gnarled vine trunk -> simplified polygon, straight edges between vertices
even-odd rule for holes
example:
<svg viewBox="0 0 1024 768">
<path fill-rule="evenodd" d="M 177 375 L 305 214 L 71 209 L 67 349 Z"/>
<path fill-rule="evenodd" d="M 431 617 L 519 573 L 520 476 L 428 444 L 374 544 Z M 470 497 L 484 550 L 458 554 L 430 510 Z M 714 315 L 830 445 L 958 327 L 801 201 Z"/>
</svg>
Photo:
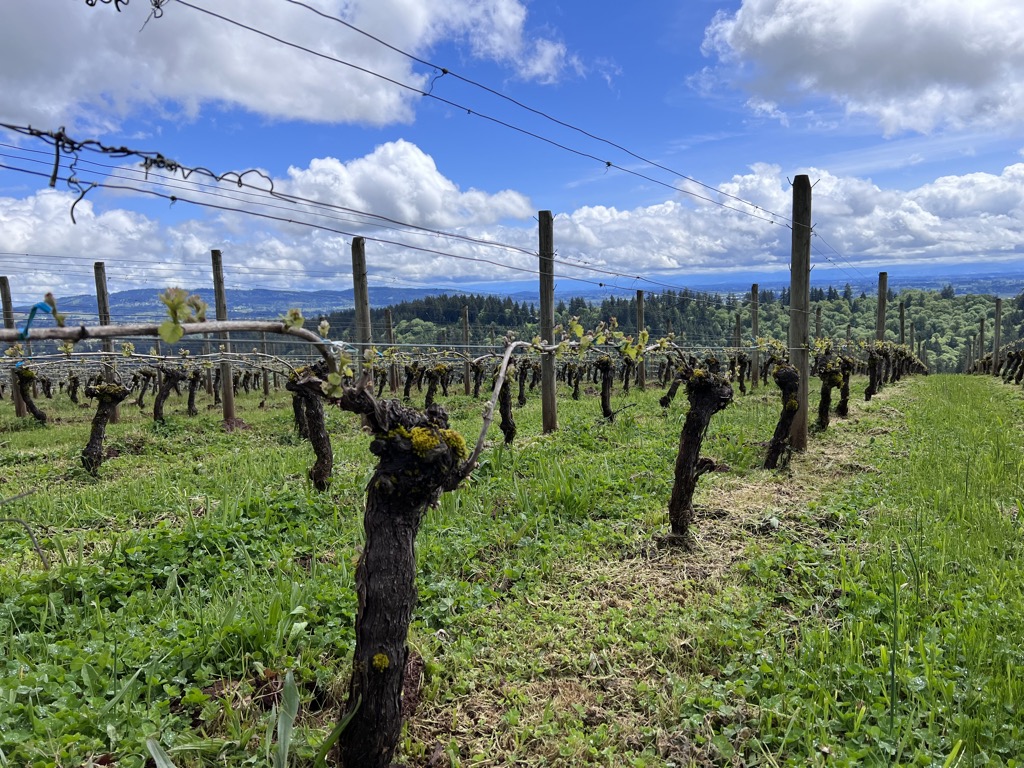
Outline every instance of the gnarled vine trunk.
<svg viewBox="0 0 1024 768">
<path fill-rule="evenodd" d="M 138 372 L 141 379 L 141 383 L 135 403 L 142 411 L 145 408 L 144 397 L 155 375 L 155 370 L 144 368 Z"/>
<path fill-rule="evenodd" d="M 634 372 L 636 368 L 636 363 L 632 358 L 624 357 L 623 360 L 622 372 L 623 392 L 626 393 L 630 392 L 630 387 Z"/>
<path fill-rule="evenodd" d="M 694 516 L 693 497 L 699 477 L 717 466 L 712 459 L 700 457 L 701 447 L 712 417 L 727 406 L 733 399 L 732 385 L 722 377 L 707 370 L 698 369 L 690 374 L 685 385 L 690 406 L 681 431 L 679 449 L 675 463 L 674 482 L 669 504 L 669 515 L 672 534 L 681 537 L 687 536 Z"/>
<path fill-rule="evenodd" d="M 189 381 L 187 407 L 187 415 L 191 417 L 198 415 L 198 411 L 196 405 L 196 395 L 199 387 L 202 381 L 202 373 L 199 368 L 195 368 L 189 374 L 188 379 Z"/>
<path fill-rule="evenodd" d="M 511 389 L 509 377 L 515 374 L 512 370 L 503 381 L 498 397 L 498 403 L 500 419 L 499 427 L 503 434 L 505 445 L 511 445 L 514 440 L 517 429 L 513 416 L 512 407 Z"/>
<path fill-rule="evenodd" d="M 600 376 L 601 389 L 600 396 L 602 415 L 609 421 L 613 421 L 615 415 L 611 406 L 611 396 L 614 378 L 614 365 L 611 360 L 607 355 L 602 355 L 595 363 L 595 368 Z"/>
<path fill-rule="evenodd" d="M 473 380 L 473 385 L 472 396 L 474 399 L 478 398 L 485 371 L 482 363 L 474 361 L 471 365 Z"/>
<path fill-rule="evenodd" d="M 28 411 L 36 421 L 42 424 L 47 424 L 47 415 L 35 403 L 33 397 L 33 384 L 36 378 L 36 372 L 19 365 L 14 370 L 15 377 L 19 392 Z"/>
<path fill-rule="evenodd" d="M 842 369 L 842 359 L 828 345 L 826 351 L 817 355 L 814 362 L 813 371 L 821 381 L 817 423 L 818 429 L 825 430 L 829 427 L 832 396 L 832 390 L 841 386 L 843 382 Z"/>
<path fill-rule="evenodd" d="M 517 372 L 518 392 L 517 403 L 520 407 L 525 406 L 527 401 L 526 388 L 527 381 L 531 370 L 530 365 L 523 361 L 517 367 Z"/>
<path fill-rule="evenodd" d="M 314 384 L 306 383 L 301 379 L 289 378 L 285 386 L 293 394 L 293 407 L 297 422 L 300 417 L 306 433 L 299 433 L 309 441 L 317 458 L 308 472 L 308 476 L 315 489 L 322 492 L 329 487 L 333 471 L 333 450 L 325 422 L 322 395 L 318 379 Z"/>
<path fill-rule="evenodd" d="M 161 423 L 165 422 L 163 409 L 166 401 L 169 396 L 172 389 L 175 389 L 186 376 L 186 373 L 180 369 L 161 366 L 159 370 L 163 374 L 161 383 L 154 401 L 153 420 Z"/>
<path fill-rule="evenodd" d="M 845 354 L 841 358 L 841 374 L 840 397 L 836 407 L 836 412 L 837 416 L 844 418 L 849 416 L 850 380 L 855 366 L 855 361 Z"/>
<path fill-rule="evenodd" d="M 681 384 L 685 381 L 686 377 L 684 372 L 678 372 L 674 377 L 666 393 L 658 400 L 662 408 L 668 408 L 673 401 Z"/>
<path fill-rule="evenodd" d="M 873 395 L 880 391 L 882 384 L 883 361 L 879 352 L 872 348 L 868 349 L 868 361 L 867 365 L 868 369 L 869 383 L 865 391 L 865 401 L 870 401 Z"/>
<path fill-rule="evenodd" d="M 420 412 L 402 405 L 398 400 L 376 402 L 364 387 L 348 389 L 336 403 L 342 408 L 364 416 L 375 437 L 369 448 L 379 461 L 367 488 L 364 518 L 365 542 L 356 572 L 357 612 L 353 667 L 345 713 L 352 718 L 337 742 L 340 761 L 343 768 L 389 768 L 400 737 L 402 722 L 402 693 L 408 652 L 407 635 L 417 597 L 414 541 L 423 516 L 444 491 L 453 490 L 462 479 L 462 464 L 468 453 L 463 438 L 449 428 L 445 411 L 439 405 Z"/>
<path fill-rule="evenodd" d="M 89 439 L 81 455 L 81 459 L 83 466 L 91 475 L 96 476 L 103 461 L 103 444 L 105 437 L 105 430 L 111 417 L 120 403 L 130 394 L 131 390 L 119 384 L 111 383 L 87 386 L 85 390 L 86 396 L 97 400 L 97 409 L 92 421 Z"/>
<path fill-rule="evenodd" d="M 411 389 L 420 370 L 418 361 L 414 361 L 409 365 L 404 366 L 405 380 L 403 390 L 403 400 L 408 401 L 411 397 Z"/>
<path fill-rule="evenodd" d="M 795 367 L 787 363 L 776 366 L 773 372 L 773 377 L 781 392 L 783 407 L 775 431 L 769 445 L 768 451 L 765 461 L 764 468 L 769 469 L 777 468 L 781 455 L 789 442 L 792 423 L 799 408 L 798 395 L 800 383 L 799 373 Z"/>
</svg>

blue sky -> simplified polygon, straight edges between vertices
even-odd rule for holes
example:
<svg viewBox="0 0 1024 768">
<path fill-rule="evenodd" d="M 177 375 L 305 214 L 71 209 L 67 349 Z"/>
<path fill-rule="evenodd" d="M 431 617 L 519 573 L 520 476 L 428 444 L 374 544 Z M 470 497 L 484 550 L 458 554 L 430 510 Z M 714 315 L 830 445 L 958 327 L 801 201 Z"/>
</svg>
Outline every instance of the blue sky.
<svg viewBox="0 0 1024 768">
<path fill-rule="evenodd" d="M 274 179 L 274 189 L 310 202 L 273 200 L 259 190 L 175 178 L 173 194 L 231 210 L 168 202 L 139 192 L 92 189 L 69 216 L 78 192 L 46 183 L 54 156 L 40 139 L 10 132 L 0 134 L 0 190 L 0 273 L 9 275 L 15 296 L 30 300 L 45 288 L 64 295 L 92 290 L 92 261 L 105 260 L 111 289 L 209 285 L 209 249 L 223 250 L 229 285 L 292 288 L 350 288 L 350 234 L 365 235 L 371 284 L 435 287 L 488 286 L 496 290 L 529 277 L 536 264 L 536 210 L 554 211 L 559 295 L 599 282 L 651 290 L 719 275 L 785 274 L 789 259 L 790 178 L 806 172 L 814 182 L 814 264 L 841 285 L 899 265 L 932 274 L 953 263 L 1008 269 L 1020 258 L 1024 239 L 1024 11 L 1017 0 L 856 0 L 692 0 L 637 3 L 381 0 L 169 0 L 154 19 L 145 0 L 88 6 L 84 0 L 36 0 L 0 8 L 0 121 L 143 150 L 219 173 L 258 168 Z M 140 176 L 130 161 L 82 153 L 73 173 L 80 182 L 115 183 L 103 174 L 131 175 L 134 188 L 169 191 Z M 346 22 L 415 57 L 450 70 L 445 75 L 333 20 Z M 326 206 L 341 206 L 431 231 L 389 226 Z M 373 77 L 324 57 L 344 60 L 384 77 Z M 252 215 L 254 211 L 302 223 L 287 224 Z M 203 8 L 250 27 L 257 33 L 203 12 Z M 323 57 L 267 38 L 269 33 Z M 65 153 L 60 178 L 73 174 Z M 525 110 L 479 85 L 537 110 Z"/>
</svg>

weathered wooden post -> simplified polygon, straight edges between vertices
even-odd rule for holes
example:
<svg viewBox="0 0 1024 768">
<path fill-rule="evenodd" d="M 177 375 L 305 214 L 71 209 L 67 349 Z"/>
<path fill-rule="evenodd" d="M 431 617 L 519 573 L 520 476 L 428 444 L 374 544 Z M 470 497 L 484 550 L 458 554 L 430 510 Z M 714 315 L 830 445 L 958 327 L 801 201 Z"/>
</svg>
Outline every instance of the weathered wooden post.
<svg viewBox="0 0 1024 768">
<path fill-rule="evenodd" d="M 205 368 L 205 378 L 204 385 L 208 396 L 213 396 L 213 382 L 212 365 Z M 209 360 L 212 353 L 209 338 L 209 334 L 202 334 L 203 342 L 203 355 L 206 360 Z"/>
<path fill-rule="evenodd" d="M 975 356 L 978 366 L 978 371 L 980 374 L 983 363 L 983 359 L 985 354 L 985 334 L 986 318 L 982 316 L 979 322 L 978 344 L 976 350 Z"/>
<path fill-rule="evenodd" d="M 991 371 L 994 376 L 999 374 L 1000 351 L 1001 337 L 1002 309 L 1002 298 L 995 298 L 995 320 L 993 350 L 992 369 Z"/>
<path fill-rule="evenodd" d="M 885 341 L 886 306 L 887 298 L 887 272 L 879 272 L 878 279 L 878 294 L 875 337 L 877 341 Z"/>
<path fill-rule="evenodd" d="M 216 320 L 225 322 L 228 318 L 226 295 L 224 280 L 222 255 L 220 250 L 214 248 L 211 252 L 214 288 Z M 222 359 L 220 364 L 221 380 L 221 397 L 223 418 L 226 423 L 231 423 L 236 419 L 232 367 L 228 359 Z M 224 355 L 231 354 L 230 333 L 223 332 L 220 338 Z"/>
<path fill-rule="evenodd" d="M 260 346 L 262 355 L 264 359 L 261 369 L 262 375 L 262 391 L 264 399 L 269 398 L 270 388 L 270 381 L 267 363 L 268 351 L 266 333 L 261 331 L 261 342 Z"/>
<path fill-rule="evenodd" d="M 797 175 L 793 184 L 793 203 L 789 337 L 790 361 L 799 374 L 798 409 L 791 426 L 790 443 L 793 450 L 801 451 L 806 449 L 808 437 L 808 422 L 810 366 L 809 324 L 810 302 L 810 258 L 812 227 L 812 197 L 811 184 L 807 175 Z"/>
<path fill-rule="evenodd" d="M 160 363 L 155 366 L 156 374 L 154 388 L 154 392 L 158 392 L 163 381 L 163 377 Z M 159 337 L 154 339 L 153 346 L 151 350 L 154 356 L 159 357 L 163 356 L 161 341 Z"/>
<path fill-rule="evenodd" d="M 104 262 L 94 262 L 94 275 L 97 298 L 98 322 L 100 326 L 111 325 L 111 319 L 109 303 L 109 299 Z M 103 374 L 105 383 L 113 384 L 116 380 L 113 364 L 113 339 L 103 339 L 101 343 L 104 355 Z M 116 424 L 119 420 L 119 407 L 115 403 L 107 416 L 107 424 Z"/>
<path fill-rule="evenodd" d="M 637 330 L 638 338 L 645 328 L 645 298 L 643 290 L 636 290 L 636 310 Z M 646 388 L 646 362 L 644 353 L 638 362 L 637 377 L 637 386 L 642 391 Z"/>
<path fill-rule="evenodd" d="M 752 335 L 754 342 L 751 358 L 751 383 L 752 389 L 757 389 L 759 385 L 760 375 L 760 370 L 759 347 L 757 341 L 759 334 L 759 284 L 753 283 L 751 290 L 751 317 Z"/>
<path fill-rule="evenodd" d="M 4 327 L 12 330 L 16 328 L 14 317 L 12 299 L 8 277 L 0 275 L 0 300 L 2 307 Z M 12 392 L 12 400 L 14 404 L 16 416 L 20 418 L 28 415 L 28 409 L 20 393 L 19 383 L 12 368 L 10 384 Z"/>
<path fill-rule="evenodd" d="M 371 347 L 372 343 L 372 336 L 370 320 L 370 309 L 365 254 L 365 241 L 363 237 L 354 237 L 351 246 L 356 324 L 356 338 L 357 356 L 356 367 L 357 375 L 362 373 L 364 369 L 364 356 Z M 368 382 L 368 389 L 372 392 L 372 364 L 367 368 Z"/>
<path fill-rule="evenodd" d="M 462 334 L 463 354 L 466 355 L 463 368 L 464 395 L 469 396 L 471 392 L 471 370 L 469 350 L 470 337 L 469 324 L 469 309 L 468 305 L 464 305 L 462 309 Z"/>
<path fill-rule="evenodd" d="M 395 337 L 392 312 L 388 307 L 385 311 L 385 330 L 387 342 L 393 350 L 395 346 Z M 399 385 L 398 368 L 397 363 L 393 359 L 389 366 L 388 375 L 388 381 L 389 389 L 392 394 L 396 393 Z"/>
<path fill-rule="evenodd" d="M 539 220 L 539 262 L 540 284 L 540 333 L 543 343 L 553 344 L 554 318 L 554 285 L 553 266 L 554 254 L 553 217 L 551 211 L 540 211 L 538 216 Z M 545 352 L 541 357 L 542 430 L 545 435 L 558 429 L 557 418 L 555 363 L 553 355 Z"/>
</svg>

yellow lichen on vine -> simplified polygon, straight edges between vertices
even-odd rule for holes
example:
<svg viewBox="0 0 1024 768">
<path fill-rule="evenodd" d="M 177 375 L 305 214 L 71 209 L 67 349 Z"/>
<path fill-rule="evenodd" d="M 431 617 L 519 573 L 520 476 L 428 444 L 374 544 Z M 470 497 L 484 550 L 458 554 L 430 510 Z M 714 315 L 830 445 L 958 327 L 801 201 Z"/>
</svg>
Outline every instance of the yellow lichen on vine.
<svg viewBox="0 0 1024 768">
<path fill-rule="evenodd" d="M 440 433 L 443 440 L 456 455 L 459 459 L 463 461 L 468 458 L 469 454 L 465 439 L 460 433 L 452 429 L 442 429 Z"/>
<path fill-rule="evenodd" d="M 426 427 L 414 427 L 409 433 L 409 437 L 413 449 L 417 455 L 422 456 L 437 448 L 441 442 L 441 438 L 437 430 Z"/>
<path fill-rule="evenodd" d="M 383 653 L 376 653 L 372 659 L 372 666 L 378 671 L 385 671 L 390 665 L 390 661 L 388 656 Z"/>
</svg>

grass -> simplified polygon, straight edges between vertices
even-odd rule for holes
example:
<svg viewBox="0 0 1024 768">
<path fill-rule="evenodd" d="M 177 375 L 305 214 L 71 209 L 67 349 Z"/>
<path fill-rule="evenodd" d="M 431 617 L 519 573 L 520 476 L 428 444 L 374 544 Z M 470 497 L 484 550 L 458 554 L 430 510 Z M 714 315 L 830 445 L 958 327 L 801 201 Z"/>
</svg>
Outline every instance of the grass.
<svg viewBox="0 0 1024 768">
<path fill-rule="evenodd" d="M 541 437 L 537 397 L 515 413 L 520 433 L 512 449 L 492 446 L 470 481 L 431 510 L 418 539 L 420 602 L 410 640 L 425 662 L 419 707 L 405 734 L 399 759 L 409 766 L 1018 765 L 1024 750 L 1024 633 L 1022 629 L 1021 394 L 989 378 L 940 376 L 901 382 L 865 405 L 854 393 L 853 416 L 820 435 L 780 473 L 757 468 L 780 408 L 773 388 L 746 395 L 714 419 L 704 450 L 732 468 L 701 479 L 695 547 L 688 552 L 661 542 L 684 401 L 662 413 L 654 391 L 616 396 L 615 407 L 635 401 L 610 424 L 599 421 L 597 398 L 559 399 L 559 432 Z M 329 410 L 336 478 L 327 494 L 316 494 L 304 478 L 313 452 L 292 434 L 290 404 L 282 391 L 261 411 L 258 396 L 239 397 L 239 414 L 252 428 L 225 434 L 214 410 L 190 420 L 174 398 L 162 427 L 128 406 L 106 443 L 117 451 L 92 479 L 78 465 L 92 412 L 58 400 L 40 403 L 54 418 L 46 429 L 15 419 L 7 402 L 0 404 L 0 497 L 36 491 L 1 511 L 32 524 L 54 564 L 45 572 L 21 526 L 0 527 L 0 766 L 144 765 L 149 737 L 179 766 L 289 763 L 308 766 L 334 724 L 347 680 L 355 608 L 352 579 L 361 539 L 361 505 L 373 458 L 353 416 Z M 480 427 L 480 403 L 457 395 L 448 401 L 455 427 L 471 438 Z M 301 703 L 285 750 L 277 739 L 289 670 Z"/>
</svg>

